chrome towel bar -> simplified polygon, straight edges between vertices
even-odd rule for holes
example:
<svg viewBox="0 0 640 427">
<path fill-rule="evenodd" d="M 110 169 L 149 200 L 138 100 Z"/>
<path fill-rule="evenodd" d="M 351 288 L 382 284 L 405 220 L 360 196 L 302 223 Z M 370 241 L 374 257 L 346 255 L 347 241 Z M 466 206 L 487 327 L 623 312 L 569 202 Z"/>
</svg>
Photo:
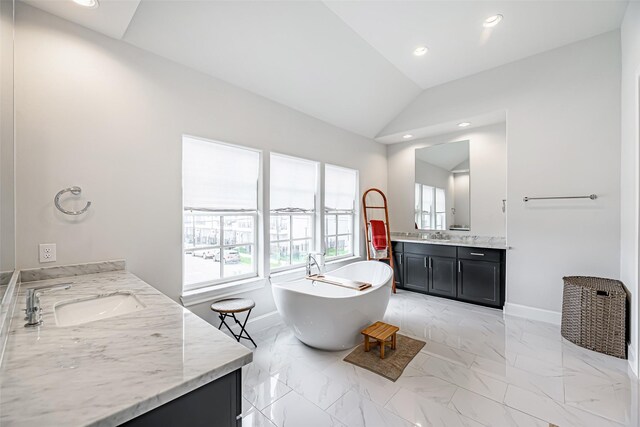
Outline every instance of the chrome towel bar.
<svg viewBox="0 0 640 427">
<path fill-rule="evenodd" d="M 60 206 L 60 198 L 64 193 L 70 192 L 74 195 L 80 195 L 82 190 L 77 185 L 72 187 L 66 188 L 62 190 L 57 193 L 54 199 L 54 203 L 57 209 L 63 213 L 69 215 L 79 215 L 84 213 L 88 210 L 91 204 L 89 200 L 86 205 L 83 209 L 76 211 L 70 211 L 65 209 Z"/>
<path fill-rule="evenodd" d="M 590 194 L 592 195 L 580 196 L 564 196 L 542 197 L 524 197 L 522 201 L 527 202 L 531 200 L 546 200 L 567 199 L 588 199 L 593 200 L 597 199 L 597 195 L 595 194 Z"/>
</svg>

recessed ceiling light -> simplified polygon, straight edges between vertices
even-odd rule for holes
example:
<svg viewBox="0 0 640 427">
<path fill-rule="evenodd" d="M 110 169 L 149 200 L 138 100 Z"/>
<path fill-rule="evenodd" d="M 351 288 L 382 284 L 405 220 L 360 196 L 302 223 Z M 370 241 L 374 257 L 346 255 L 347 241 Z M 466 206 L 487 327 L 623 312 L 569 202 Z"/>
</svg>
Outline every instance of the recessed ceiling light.
<svg viewBox="0 0 640 427">
<path fill-rule="evenodd" d="M 415 56 L 421 56 L 425 55 L 428 51 L 428 48 L 424 46 L 419 46 L 413 52 Z"/>
<path fill-rule="evenodd" d="M 467 127 L 471 125 L 471 123 L 469 122 L 462 122 L 457 125 L 460 127 Z"/>
<path fill-rule="evenodd" d="M 496 14 L 489 17 L 483 22 L 483 26 L 487 28 L 493 27 L 500 23 L 504 16 L 500 14 Z"/>
<path fill-rule="evenodd" d="M 407 139 L 411 138 L 414 136 L 411 134 L 406 134 L 402 136 L 404 137 L 402 138 Z"/>
<path fill-rule="evenodd" d="M 93 9 L 98 8 L 99 4 L 98 0 L 73 0 L 73 2 L 81 6 L 86 8 Z"/>
</svg>

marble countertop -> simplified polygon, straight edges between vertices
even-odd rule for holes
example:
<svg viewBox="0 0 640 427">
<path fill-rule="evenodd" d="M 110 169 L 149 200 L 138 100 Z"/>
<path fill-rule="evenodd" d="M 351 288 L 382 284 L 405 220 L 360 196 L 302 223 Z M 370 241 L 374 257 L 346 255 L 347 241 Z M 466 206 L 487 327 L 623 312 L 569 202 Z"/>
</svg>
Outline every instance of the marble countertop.
<svg viewBox="0 0 640 427">
<path fill-rule="evenodd" d="M 111 272 L 59 278 L 22 284 L 0 372 L 0 425 L 16 425 L 112 426 L 120 424 L 238 369 L 252 360 L 252 352 L 132 274 L 123 270 Z M 118 290 L 132 290 L 146 307 L 140 311 L 76 326 L 57 327 L 52 306 L 60 301 L 113 292 Z M 41 295 L 44 325 L 36 328 L 25 328 L 23 306 L 26 288 L 73 282 L 71 289 L 54 291 Z"/>
<path fill-rule="evenodd" d="M 485 241 L 465 241 L 457 238 L 446 241 L 433 239 L 427 239 L 418 237 L 404 236 L 397 236 L 391 235 L 391 241 L 413 243 L 432 244 L 452 246 L 473 247 L 477 248 L 494 249 L 506 250 L 510 248 L 501 240 L 497 242 Z"/>
</svg>

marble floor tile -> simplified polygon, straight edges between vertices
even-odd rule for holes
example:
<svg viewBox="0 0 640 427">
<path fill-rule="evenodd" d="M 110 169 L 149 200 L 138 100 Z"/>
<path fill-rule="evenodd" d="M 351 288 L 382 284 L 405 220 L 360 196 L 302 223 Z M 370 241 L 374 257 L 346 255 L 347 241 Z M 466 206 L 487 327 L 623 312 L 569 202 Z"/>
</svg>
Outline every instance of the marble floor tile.
<svg viewBox="0 0 640 427">
<path fill-rule="evenodd" d="M 358 394 L 356 391 L 352 390 L 336 401 L 327 411 L 331 415 L 350 427 L 409 427 L 414 425 L 381 406 Z"/>
<path fill-rule="evenodd" d="M 246 398 L 245 425 L 329 426 L 333 425 L 362 426 L 477 426 L 482 425 L 547 427 L 550 421 L 562 427 L 638 426 L 638 380 L 629 370 L 628 362 L 581 348 L 561 337 L 559 326 L 503 315 L 501 311 L 400 290 L 391 300 L 384 319 L 400 327 L 401 333 L 422 340 L 426 343 L 395 383 L 369 371 L 341 360 L 351 351 L 327 352 L 313 349 L 298 341 L 289 328 L 281 324 L 252 334 L 258 343 L 253 363 L 243 368 L 243 394 Z"/>
<path fill-rule="evenodd" d="M 507 387 L 506 383 L 491 376 L 487 375 L 480 371 L 469 368 L 440 359 L 434 357 L 421 365 L 420 369 L 426 373 L 456 385 L 457 386 L 469 390 L 496 401 L 502 404 Z"/>
<path fill-rule="evenodd" d="M 471 353 L 434 342 L 427 341 L 421 352 L 444 359 L 451 362 L 463 365 L 463 366 L 470 367 L 475 359 L 476 355 Z"/>
<path fill-rule="evenodd" d="M 622 425 L 615 422 L 592 414 L 588 412 L 578 409 L 528 391 L 515 386 L 509 385 L 507 391 L 504 402 L 507 406 L 554 424 L 561 426 L 592 427 L 618 427 Z"/>
<path fill-rule="evenodd" d="M 243 366 L 242 371 L 242 384 L 243 388 L 251 388 L 256 386 L 266 380 L 271 376 L 270 372 L 260 364 L 251 362 L 250 364 Z"/>
<path fill-rule="evenodd" d="M 275 427 L 275 425 L 263 414 L 256 408 L 249 403 L 243 403 L 242 422 L 242 427 Z"/>
<path fill-rule="evenodd" d="M 242 393 L 244 398 L 259 410 L 265 409 L 264 408 L 291 391 L 290 387 L 281 382 L 275 377 L 270 377 L 254 386 L 243 386 L 243 391 Z"/>
<path fill-rule="evenodd" d="M 385 408 L 406 420 L 418 426 L 449 427 L 480 427 L 482 424 L 465 417 L 443 405 L 428 399 L 423 398 L 415 393 L 405 389 L 398 391 L 385 406 Z"/>
<path fill-rule="evenodd" d="M 408 366 L 405 370 L 400 378 L 395 383 L 402 388 L 409 390 L 422 397 L 446 405 L 451 399 L 457 388 L 457 386 L 434 375 L 429 374 L 419 369 Z M 435 358 L 429 358 L 433 359 L 439 360 Z"/>
<path fill-rule="evenodd" d="M 566 404 L 623 424 L 629 423 L 631 416 L 631 410 L 638 407 L 634 403 L 634 396 L 637 396 L 637 381 L 632 383 L 619 381 L 615 378 L 606 379 L 599 376 L 583 375 L 569 375 L 564 378 L 565 398 Z M 636 393 L 632 393 L 632 387 L 636 387 Z"/>
<path fill-rule="evenodd" d="M 343 378 L 330 376 L 304 365 L 299 362 L 294 362 L 275 375 L 276 377 L 285 383 L 299 394 L 322 409 L 326 409 L 352 388 L 351 384 Z"/>
<path fill-rule="evenodd" d="M 322 372 L 333 378 L 340 378 L 348 382 L 349 385 L 362 396 L 382 406 L 401 388 L 393 382 L 381 376 L 349 363 L 340 360 L 331 365 Z"/>
<path fill-rule="evenodd" d="M 553 399 L 564 403 L 564 383 L 562 375 L 552 376 L 544 376 L 517 368 L 505 363 L 501 363 L 478 356 L 470 368 L 508 384 L 512 384 L 517 386 Z"/>
<path fill-rule="evenodd" d="M 277 351 L 266 347 L 259 347 L 253 351 L 253 362 L 259 365 L 270 373 L 274 373 L 282 369 L 288 364 L 292 362 L 292 359 L 287 356 L 286 353 Z"/>
<path fill-rule="evenodd" d="M 266 408 L 262 411 L 277 427 L 344 427 L 344 425 L 327 413 L 298 394 L 294 391 L 292 391 Z"/>
<path fill-rule="evenodd" d="M 544 421 L 511 408 L 475 393 L 462 389 L 458 389 L 449 404 L 449 408 L 486 426 L 549 426 Z"/>
</svg>

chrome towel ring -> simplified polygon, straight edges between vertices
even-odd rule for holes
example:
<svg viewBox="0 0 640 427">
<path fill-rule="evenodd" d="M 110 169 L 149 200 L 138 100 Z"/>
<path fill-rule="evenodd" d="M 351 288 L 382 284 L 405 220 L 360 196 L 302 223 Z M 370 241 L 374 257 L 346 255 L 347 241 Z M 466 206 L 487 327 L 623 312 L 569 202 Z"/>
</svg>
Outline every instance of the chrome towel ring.
<svg viewBox="0 0 640 427">
<path fill-rule="evenodd" d="M 66 188 L 62 190 L 57 193 L 54 199 L 54 203 L 57 209 L 63 213 L 69 215 L 79 215 L 84 213 L 88 210 L 91 204 L 89 200 L 86 205 L 83 209 L 76 211 L 70 211 L 65 209 L 60 206 L 60 198 L 64 193 L 70 192 L 74 195 L 80 195 L 82 190 L 77 185 L 72 187 Z"/>
</svg>

